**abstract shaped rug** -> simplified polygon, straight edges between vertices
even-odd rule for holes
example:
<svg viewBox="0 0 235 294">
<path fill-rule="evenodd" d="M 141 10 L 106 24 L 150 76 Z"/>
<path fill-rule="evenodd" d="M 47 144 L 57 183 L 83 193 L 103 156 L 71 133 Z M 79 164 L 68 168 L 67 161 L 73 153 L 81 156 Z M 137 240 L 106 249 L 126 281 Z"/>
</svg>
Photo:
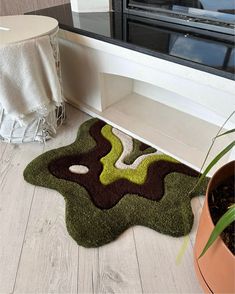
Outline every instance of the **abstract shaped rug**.
<svg viewBox="0 0 235 294">
<path fill-rule="evenodd" d="M 57 190 L 63 195 L 66 203 L 66 224 L 69 233 L 78 244 L 87 247 L 97 247 L 113 241 L 124 231 L 133 225 L 140 225 L 148 227 L 162 233 L 176 237 L 188 234 L 192 227 L 194 218 L 190 202 L 192 197 L 204 194 L 208 179 L 197 190 L 189 194 L 197 181 L 198 176 L 197 172 L 167 155 L 161 153 L 141 142 L 136 140 L 98 119 L 91 119 L 82 124 L 78 132 L 77 139 L 70 145 L 49 151 L 34 159 L 26 168 L 24 172 L 24 177 L 26 181 L 32 184 Z"/>
</svg>

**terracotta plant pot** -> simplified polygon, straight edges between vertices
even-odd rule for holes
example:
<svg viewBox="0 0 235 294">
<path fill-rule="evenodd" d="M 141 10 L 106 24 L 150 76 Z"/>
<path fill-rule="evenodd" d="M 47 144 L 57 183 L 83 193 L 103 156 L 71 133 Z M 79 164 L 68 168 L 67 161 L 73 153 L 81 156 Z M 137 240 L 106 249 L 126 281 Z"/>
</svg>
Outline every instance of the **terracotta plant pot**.
<svg viewBox="0 0 235 294">
<path fill-rule="evenodd" d="M 235 160 L 225 165 L 217 171 L 211 179 L 207 188 L 206 197 L 201 216 L 194 249 L 194 261 L 197 277 L 205 293 L 235 293 L 235 257 L 227 247 L 221 238 L 219 237 L 203 256 L 199 260 L 198 258 L 207 242 L 214 227 L 211 217 L 208 205 L 208 196 L 215 186 L 219 185 L 227 177 L 234 175 L 235 169 Z"/>
</svg>

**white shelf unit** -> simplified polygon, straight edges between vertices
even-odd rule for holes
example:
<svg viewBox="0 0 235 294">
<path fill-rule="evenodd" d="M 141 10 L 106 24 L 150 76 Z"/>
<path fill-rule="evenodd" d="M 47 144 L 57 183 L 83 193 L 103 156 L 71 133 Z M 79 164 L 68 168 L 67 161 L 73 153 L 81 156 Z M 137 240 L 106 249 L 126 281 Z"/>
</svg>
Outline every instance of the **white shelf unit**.
<svg viewBox="0 0 235 294">
<path fill-rule="evenodd" d="M 127 133 L 199 170 L 212 139 L 226 118 L 235 108 L 235 101 L 234 97 L 235 89 L 234 81 L 203 72 L 124 48 L 66 31 L 60 31 L 60 43 L 63 81 L 65 94 L 68 102 L 91 115 L 102 119 Z M 235 138 L 231 135 L 226 137 L 221 137 L 216 143 L 211 153 L 210 159 L 229 142 Z M 219 165 L 234 158 L 234 150 L 221 161 Z M 235 127 L 235 118 L 227 123 L 227 128 Z"/>
</svg>

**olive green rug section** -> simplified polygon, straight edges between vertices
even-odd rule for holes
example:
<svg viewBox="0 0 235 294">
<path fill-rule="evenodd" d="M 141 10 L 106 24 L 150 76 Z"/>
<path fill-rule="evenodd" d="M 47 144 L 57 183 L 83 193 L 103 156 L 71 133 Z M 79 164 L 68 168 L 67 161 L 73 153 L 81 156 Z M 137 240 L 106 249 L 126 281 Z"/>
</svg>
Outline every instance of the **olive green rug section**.
<svg viewBox="0 0 235 294">
<path fill-rule="evenodd" d="M 112 148 L 110 152 L 106 156 L 101 158 L 101 161 L 103 165 L 103 170 L 100 176 L 100 180 L 102 184 L 107 185 L 121 178 L 124 178 L 134 183 L 139 185 L 143 184 L 146 180 L 148 170 L 148 166 L 152 163 L 158 160 L 162 160 L 174 162 L 178 162 L 171 157 L 164 154 L 151 155 L 151 154 L 147 157 L 140 163 L 136 169 L 119 169 L 115 167 L 115 163 L 122 154 L 122 144 L 118 137 L 115 136 L 112 132 L 112 127 L 109 125 L 107 125 L 102 128 L 101 134 L 111 143 Z"/>
<path fill-rule="evenodd" d="M 148 174 L 145 178 L 145 185 L 148 185 L 149 178 L 152 174 L 153 178 L 161 169 L 161 183 L 157 179 L 155 184 L 156 188 L 162 183 L 163 189 L 157 190 L 159 194 L 155 201 L 148 198 L 140 193 L 129 193 L 127 191 L 121 195 L 119 200 L 115 200 L 114 205 L 107 209 L 102 209 L 96 205 L 93 200 L 96 196 L 95 190 L 96 188 L 95 181 L 90 183 L 94 189 L 89 191 L 87 183 L 82 184 L 83 177 L 87 181 L 86 175 L 89 178 L 89 173 L 85 175 L 79 174 L 75 175 L 68 171 L 69 180 L 62 175 L 61 177 L 55 176 L 49 168 L 52 163 L 62 159 L 66 161 L 76 157 L 78 160 L 75 165 L 80 163 L 84 165 L 85 159 L 98 152 L 96 157 L 99 158 L 96 165 L 96 172 L 100 175 L 105 170 L 101 159 L 113 152 L 115 143 L 119 145 L 117 154 L 112 155 L 110 160 L 107 161 L 107 167 L 114 166 L 114 162 L 120 154 L 120 140 L 109 140 L 102 135 L 104 128 L 111 130 L 111 127 L 104 123 L 102 125 L 98 119 L 91 119 L 80 126 L 75 142 L 70 145 L 49 151 L 41 155 L 32 161 L 26 168 L 24 172 L 24 177 L 26 181 L 34 185 L 41 186 L 56 190 L 63 195 L 66 205 L 66 209 L 65 213 L 67 229 L 72 238 L 80 245 L 87 247 L 97 247 L 108 243 L 114 240 L 124 231 L 130 227 L 136 225 L 142 225 L 162 233 L 177 237 L 185 235 L 189 233 L 192 227 L 194 217 L 192 211 L 190 202 L 192 197 L 203 194 L 207 185 L 208 179 L 192 194 L 191 191 L 197 181 L 197 174 L 168 156 L 155 158 L 155 161 L 148 163 L 143 173 Z M 97 194 L 102 195 L 102 191 L 106 191 L 104 197 L 115 198 L 116 188 L 121 180 L 128 188 L 131 182 L 135 189 L 141 188 L 142 184 L 135 184 L 131 176 L 124 176 L 120 173 L 112 179 L 113 183 L 105 185 L 101 183 L 97 184 Z M 146 154 L 146 150 L 155 151 L 149 148 L 140 151 L 140 142 L 133 138 L 133 149 L 129 156 L 131 164 L 138 156 Z M 98 132 L 100 127 L 100 134 L 94 135 L 94 130 Z M 99 191 L 104 185 L 106 190 Z M 88 166 L 90 173 L 92 165 Z M 171 171 L 168 171 L 169 167 L 173 167 Z M 153 156 L 150 152 L 149 157 Z M 93 127 L 93 133 L 90 131 Z M 106 170 L 108 176 L 108 168 Z M 102 145 L 100 142 L 102 138 Z"/>
<path fill-rule="evenodd" d="M 70 198 L 66 202 L 66 220 L 68 232 L 76 240 L 78 244 L 87 247 L 98 247 L 114 240 L 123 232 L 130 227 L 137 225 L 145 226 L 164 234 L 170 235 L 174 237 L 179 237 L 188 234 L 191 230 L 194 218 L 192 211 L 189 197 L 185 197 L 185 192 L 189 191 L 191 186 L 195 184 L 195 179 L 176 173 L 172 173 L 167 176 L 165 180 L 166 186 L 166 193 L 164 197 L 161 201 L 152 201 L 132 194 L 128 194 L 121 199 L 113 208 L 106 210 L 101 210 L 96 208 L 89 199 L 89 196 L 84 188 L 80 187 L 78 188 L 72 182 Z"/>
</svg>

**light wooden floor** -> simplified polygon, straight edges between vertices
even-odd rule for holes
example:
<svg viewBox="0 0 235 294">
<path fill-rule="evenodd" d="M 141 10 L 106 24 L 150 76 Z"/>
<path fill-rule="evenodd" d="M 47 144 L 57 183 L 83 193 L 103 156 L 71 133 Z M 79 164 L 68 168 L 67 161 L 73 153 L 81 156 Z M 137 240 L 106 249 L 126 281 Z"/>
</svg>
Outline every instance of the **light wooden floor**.
<svg viewBox="0 0 235 294">
<path fill-rule="evenodd" d="M 49 141 L 45 146 L 38 144 L 12 145 L 0 142 L 0 293 L 100 293 L 202 293 L 195 276 L 192 253 L 199 213 L 201 209 L 202 199 L 194 199 L 192 203 L 196 217 L 194 227 L 189 237 L 186 249 L 181 259 L 176 257 L 187 239 L 181 238 L 172 238 L 143 227 L 133 227 L 120 236 L 116 241 L 108 245 L 95 249 L 87 249 L 78 246 L 68 234 L 65 225 L 64 211 L 65 207 L 63 197 L 56 191 L 33 186 L 24 182 L 22 174 L 25 167 L 33 158 L 47 150 L 73 142 L 79 125 L 90 117 L 89 116 L 71 107 L 67 107 L 67 123 L 62 126 L 56 138 Z"/>
</svg>

